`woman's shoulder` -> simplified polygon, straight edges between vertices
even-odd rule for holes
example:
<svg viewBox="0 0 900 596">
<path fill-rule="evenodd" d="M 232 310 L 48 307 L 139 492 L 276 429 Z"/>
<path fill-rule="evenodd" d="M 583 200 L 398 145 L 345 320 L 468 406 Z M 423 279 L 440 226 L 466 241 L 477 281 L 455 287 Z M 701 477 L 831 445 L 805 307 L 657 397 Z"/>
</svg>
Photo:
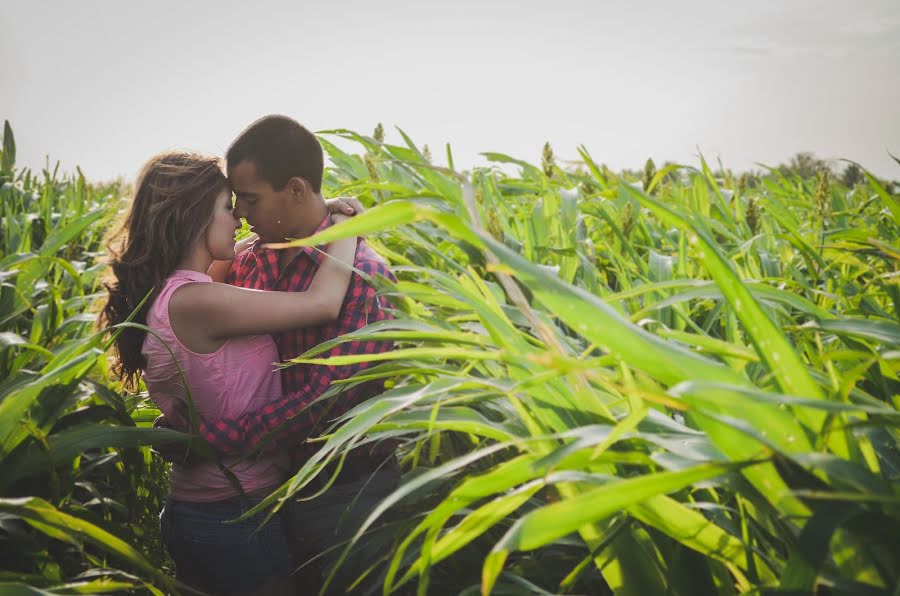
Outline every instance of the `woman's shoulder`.
<svg viewBox="0 0 900 596">
<path fill-rule="evenodd" d="M 170 295 L 179 288 L 187 284 L 208 282 L 212 282 L 212 278 L 207 274 L 196 271 L 179 269 L 174 271 L 164 282 L 161 290 L 158 296 Z"/>
<path fill-rule="evenodd" d="M 183 302 L 180 298 L 183 294 L 182 290 L 187 286 L 194 285 L 203 286 L 211 282 L 210 275 L 190 270 L 176 270 L 166 279 L 155 299 L 150 311 L 151 318 L 169 320 L 169 313 L 172 306 L 176 306 Z"/>
<path fill-rule="evenodd" d="M 193 271 L 187 272 L 179 271 L 168 279 L 166 287 L 170 296 L 168 309 L 170 312 L 174 310 L 185 312 L 203 312 L 212 300 L 216 300 L 223 291 L 227 291 L 228 285 L 212 281 L 210 276 Z"/>
</svg>

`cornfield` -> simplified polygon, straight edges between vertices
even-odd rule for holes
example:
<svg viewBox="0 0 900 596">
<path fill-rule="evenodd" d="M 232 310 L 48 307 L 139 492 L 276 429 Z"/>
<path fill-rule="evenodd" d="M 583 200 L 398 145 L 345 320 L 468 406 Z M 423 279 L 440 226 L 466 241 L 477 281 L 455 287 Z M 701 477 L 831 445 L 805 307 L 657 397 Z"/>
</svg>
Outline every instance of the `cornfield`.
<svg viewBox="0 0 900 596">
<path fill-rule="evenodd" d="M 457 172 L 448 146 L 446 167 L 439 167 L 401 131 L 403 146 L 343 129 L 320 134 L 331 163 L 325 178 L 326 195 L 355 195 L 368 207 L 365 213 L 302 242 L 316 244 L 360 233 L 391 263 L 399 281 L 371 280 L 394 304 L 397 317 L 338 339 L 392 339 L 396 348 L 358 376 L 333 387 L 321 400 L 332 399 L 349 384 L 383 378 L 388 389 L 342 416 L 317 440 L 321 449 L 260 507 L 276 507 L 353 448 L 391 440 L 404 471 L 402 486 L 373 511 L 356 536 L 387 526 L 395 539 L 383 555 L 384 593 L 483 594 L 865 594 L 900 593 L 900 455 L 897 450 L 900 395 L 900 202 L 895 187 L 866 172 L 851 188 L 823 171 L 811 179 L 773 168 L 751 177 L 708 166 L 648 165 L 642 174 L 613 173 L 581 147 L 578 167 L 561 167 L 548 144 L 540 166 L 492 152 L 484 155 L 495 166 Z M 149 427 L 157 412 L 145 394 L 127 395 L 106 376 L 106 342 L 92 325 L 104 267 L 102 237 L 121 206 L 122 187 L 90 185 L 83 177 L 16 169 L 12 130 L 6 124 L 0 173 L 0 450 L 0 590 L 57 594 L 180 590 L 159 544 L 155 518 L 165 494 L 165 467 L 148 445 L 187 440 L 184 434 Z M 321 359 L 329 344 L 302 355 L 297 361 L 345 365 L 357 357 Z"/>
</svg>

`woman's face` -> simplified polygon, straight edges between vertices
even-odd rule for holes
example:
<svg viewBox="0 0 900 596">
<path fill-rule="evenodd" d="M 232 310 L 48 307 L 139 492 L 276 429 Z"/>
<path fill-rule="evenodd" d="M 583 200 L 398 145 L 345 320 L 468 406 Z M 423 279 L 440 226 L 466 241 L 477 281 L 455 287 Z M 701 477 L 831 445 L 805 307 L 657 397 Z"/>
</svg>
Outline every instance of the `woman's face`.
<svg viewBox="0 0 900 596">
<path fill-rule="evenodd" d="M 222 192 L 216 200 L 216 205 L 213 218 L 205 233 L 205 239 L 206 247 L 214 260 L 231 260 L 234 256 L 234 238 L 236 230 L 240 227 L 240 223 L 234 216 L 232 210 L 232 192 L 228 190 Z"/>
</svg>

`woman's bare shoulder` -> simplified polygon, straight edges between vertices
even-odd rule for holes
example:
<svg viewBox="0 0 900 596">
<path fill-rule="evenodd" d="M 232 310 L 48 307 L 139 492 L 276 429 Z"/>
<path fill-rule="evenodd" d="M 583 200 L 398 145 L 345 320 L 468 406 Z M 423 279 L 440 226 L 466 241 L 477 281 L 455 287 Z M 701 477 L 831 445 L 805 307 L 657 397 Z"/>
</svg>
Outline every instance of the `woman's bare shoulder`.
<svg viewBox="0 0 900 596">
<path fill-rule="evenodd" d="M 189 314 L 201 312 L 207 312 L 210 307 L 220 299 L 230 286 L 226 284 L 212 281 L 194 281 L 183 285 L 174 290 L 169 301 L 169 313 Z"/>
</svg>

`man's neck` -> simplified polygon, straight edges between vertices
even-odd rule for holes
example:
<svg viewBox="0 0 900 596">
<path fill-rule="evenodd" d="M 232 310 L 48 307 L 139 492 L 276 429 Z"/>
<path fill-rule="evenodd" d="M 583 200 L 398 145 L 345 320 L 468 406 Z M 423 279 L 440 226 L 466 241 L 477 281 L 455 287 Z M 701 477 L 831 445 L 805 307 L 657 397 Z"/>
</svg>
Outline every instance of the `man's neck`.
<svg viewBox="0 0 900 596">
<path fill-rule="evenodd" d="M 285 240 L 292 239 L 306 238 L 314 233 L 328 214 L 328 209 L 324 201 L 323 196 L 319 193 L 312 198 L 303 216 L 296 229 L 288 233 Z M 279 252 L 279 262 L 282 267 L 287 265 L 302 249 L 295 247 L 293 248 L 284 249 Z"/>
<path fill-rule="evenodd" d="M 328 214 L 328 210 L 323 197 L 320 193 L 315 195 L 310 199 L 310 203 L 304 210 L 303 217 L 298 221 L 295 229 L 291 230 L 288 234 L 288 238 L 305 238 L 313 234 Z"/>
</svg>

